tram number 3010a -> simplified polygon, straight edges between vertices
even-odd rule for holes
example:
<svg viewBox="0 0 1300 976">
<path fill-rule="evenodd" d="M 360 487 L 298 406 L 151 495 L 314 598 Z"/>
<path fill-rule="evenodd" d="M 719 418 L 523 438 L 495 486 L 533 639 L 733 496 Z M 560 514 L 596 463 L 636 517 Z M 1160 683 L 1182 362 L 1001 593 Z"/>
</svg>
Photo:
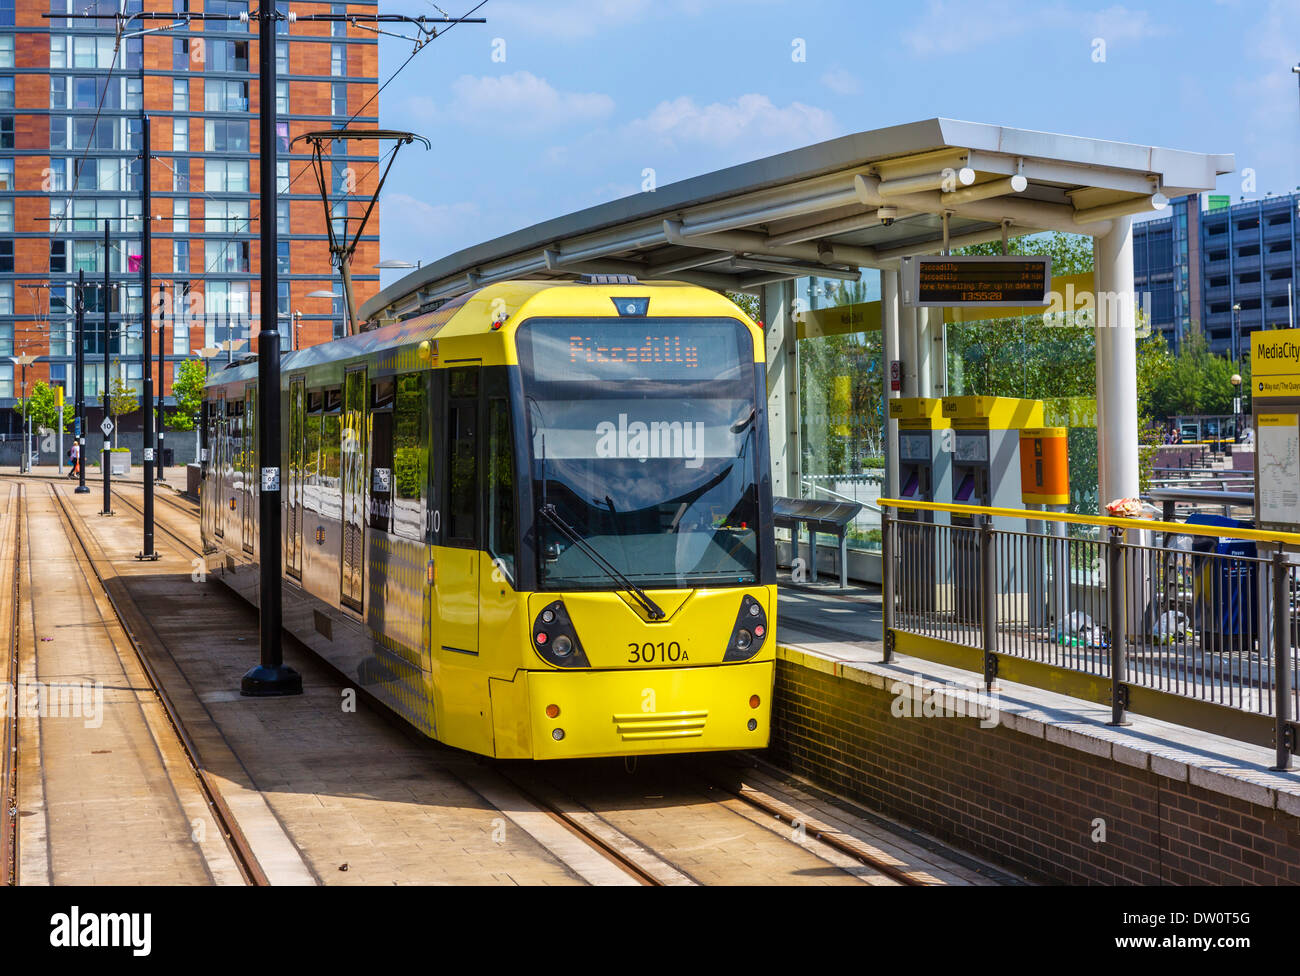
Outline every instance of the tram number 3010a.
<svg viewBox="0 0 1300 976">
<path fill-rule="evenodd" d="M 677 641 L 666 643 L 660 642 L 639 644 L 635 642 L 628 642 L 629 654 L 628 663 L 653 663 L 657 660 L 674 662 L 690 660 L 687 654 Z"/>
</svg>

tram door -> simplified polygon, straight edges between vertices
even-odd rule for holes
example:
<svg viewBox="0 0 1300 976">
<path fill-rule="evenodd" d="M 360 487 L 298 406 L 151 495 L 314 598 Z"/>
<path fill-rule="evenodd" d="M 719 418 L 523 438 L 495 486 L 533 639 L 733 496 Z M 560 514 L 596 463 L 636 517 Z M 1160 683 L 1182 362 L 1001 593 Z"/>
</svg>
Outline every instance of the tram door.
<svg viewBox="0 0 1300 976">
<path fill-rule="evenodd" d="M 443 445 L 444 457 L 440 466 L 445 487 L 439 494 L 441 502 L 436 512 L 441 530 L 442 543 L 437 556 L 436 593 L 440 648 L 454 656 L 478 656 L 479 594 L 478 565 L 479 561 L 478 510 L 480 492 L 478 456 L 479 367 L 457 367 L 446 370 Z"/>
<path fill-rule="evenodd" d="M 245 552 L 254 552 L 256 528 L 257 486 L 254 479 L 256 470 L 257 394 L 256 388 L 250 387 L 245 391 L 240 457 L 240 475 L 243 487 L 242 506 L 242 544 Z"/>
<path fill-rule="evenodd" d="M 301 580 L 302 568 L 303 476 L 304 466 L 305 379 L 300 377 L 290 381 L 289 404 L 289 442 L 286 520 L 286 568 L 290 576 Z"/>
<path fill-rule="evenodd" d="M 342 462 L 342 536 L 341 603 L 358 612 L 363 610 L 366 498 L 366 414 L 368 386 L 366 369 L 362 367 L 345 374 L 343 396 Z"/>
<path fill-rule="evenodd" d="M 223 393 L 212 403 L 211 431 L 209 437 L 209 466 L 212 473 L 211 497 L 210 504 L 205 507 L 209 513 L 210 523 L 213 535 L 218 538 L 224 538 L 224 521 L 222 511 L 224 504 L 224 490 L 223 467 L 225 460 L 224 444 L 227 438 L 226 400 Z"/>
</svg>

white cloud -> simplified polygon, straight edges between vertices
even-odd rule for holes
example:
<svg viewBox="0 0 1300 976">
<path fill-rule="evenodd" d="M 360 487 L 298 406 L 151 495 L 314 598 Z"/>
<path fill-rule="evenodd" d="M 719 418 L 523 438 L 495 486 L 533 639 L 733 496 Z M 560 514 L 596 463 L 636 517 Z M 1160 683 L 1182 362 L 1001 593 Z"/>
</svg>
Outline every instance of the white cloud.
<svg viewBox="0 0 1300 976">
<path fill-rule="evenodd" d="M 545 80 L 527 71 L 518 71 L 510 74 L 495 76 L 462 75 L 452 84 L 450 97 L 441 104 L 429 95 L 413 95 L 404 100 L 401 116 L 418 122 L 453 121 L 469 125 L 533 131 L 548 127 L 592 123 L 609 116 L 615 108 L 614 100 L 607 94 L 560 91 Z"/>
<path fill-rule="evenodd" d="M 630 137 L 649 141 L 661 146 L 676 146 L 684 143 L 738 149 L 745 158 L 754 158 L 769 153 L 825 140 L 836 134 L 836 124 L 830 112 L 798 102 L 782 107 L 777 106 L 765 95 L 745 94 L 730 102 L 699 105 L 688 95 L 659 103 L 647 116 L 629 123 L 625 130 Z"/>
<path fill-rule="evenodd" d="M 823 73 L 821 80 L 823 84 L 833 92 L 840 95 L 856 95 L 861 93 L 862 89 L 861 83 L 857 76 L 838 66 L 836 66 Z"/>
<path fill-rule="evenodd" d="M 1160 26 L 1153 22 L 1149 13 L 1143 10 L 1134 11 L 1119 5 L 1115 5 L 1100 11 L 1085 15 L 1082 19 L 1088 26 L 1088 32 L 1093 36 L 1105 39 L 1109 43 L 1139 40 L 1162 33 Z"/>
<path fill-rule="evenodd" d="M 561 0 L 512 2 L 503 0 L 491 4 L 488 9 L 491 23 L 506 28 L 504 36 L 511 37 L 509 28 L 517 28 L 528 34 L 569 41 L 589 38 L 644 21 L 649 18 L 666 19 L 697 16 L 712 8 L 734 6 L 750 10 L 757 2 L 764 3 L 768 0 Z"/>
<path fill-rule="evenodd" d="M 1143 39 L 1159 35 L 1163 28 L 1145 11 L 1114 5 L 1101 9 L 1074 8 L 1058 2 L 1029 6 L 1005 0 L 929 0 L 922 15 L 913 28 L 903 33 L 904 41 L 913 54 L 921 56 L 945 56 L 971 51 L 999 41 L 1033 32 L 1075 33 L 1088 39 L 1099 36 L 1109 44 Z"/>
<path fill-rule="evenodd" d="M 384 194 L 380 202 L 380 221 L 385 242 L 393 239 L 410 247 L 414 242 L 440 238 L 458 238 L 465 235 L 466 230 L 478 224 L 481 218 L 478 203 L 468 201 L 446 204 L 432 204 L 400 192 Z M 398 257 L 411 259 L 419 258 L 427 260 L 430 254 L 422 244 L 418 253 L 413 252 L 409 258 L 404 248 Z"/>
</svg>

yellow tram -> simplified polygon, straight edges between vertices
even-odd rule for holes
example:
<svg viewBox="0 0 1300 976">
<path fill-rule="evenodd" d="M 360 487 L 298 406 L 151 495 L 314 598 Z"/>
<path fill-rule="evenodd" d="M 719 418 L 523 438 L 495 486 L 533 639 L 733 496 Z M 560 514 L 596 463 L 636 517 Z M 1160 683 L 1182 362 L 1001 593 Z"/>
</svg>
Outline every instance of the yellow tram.
<svg viewBox="0 0 1300 976">
<path fill-rule="evenodd" d="M 776 595 L 762 331 L 731 302 L 708 289 L 672 282 L 583 279 L 573 282 L 514 281 L 488 285 L 416 317 L 283 357 L 283 587 L 285 627 L 425 734 L 453 746 L 492 757 L 545 759 L 757 748 L 768 744 L 774 666 Z M 252 602 L 257 602 L 257 367 L 251 360 L 211 375 L 205 399 L 202 532 L 211 570 Z"/>
</svg>

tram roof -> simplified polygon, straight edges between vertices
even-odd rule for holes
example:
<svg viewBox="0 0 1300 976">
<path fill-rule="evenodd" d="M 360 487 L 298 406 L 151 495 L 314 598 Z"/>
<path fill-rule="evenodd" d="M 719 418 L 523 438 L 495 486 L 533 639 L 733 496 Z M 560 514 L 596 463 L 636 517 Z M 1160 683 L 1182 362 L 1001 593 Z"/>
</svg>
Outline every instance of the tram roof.
<svg viewBox="0 0 1300 976">
<path fill-rule="evenodd" d="M 1106 233 L 1116 218 L 1157 209 L 1167 199 L 1214 189 L 1217 176 L 1234 170 L 1232 154 L 1207 154 L 936 118 L 853 134 L 698 176 L 552 219 L 464 249 L 430 263 L 389 286 L 361 306 L 360 318 L 375 325 L 419 313 L 492 282 L 510 279 L 569 280 L 582 274 L 630 274 L 642 279 L 674 279 L 720 289 L 751 291 L 770 282 L 812 274 L 852 278 L 860 267 L 895 268 L 901 255 L 939 252 L 943 248 L 945 212 L 951 248 L 1000 238 L 1005 230 L 1012 236 L 1050 230 L 1097 235 Z M 897 210 L 893 223 L 882 223 L 882 206 Z"/>
</svg>

